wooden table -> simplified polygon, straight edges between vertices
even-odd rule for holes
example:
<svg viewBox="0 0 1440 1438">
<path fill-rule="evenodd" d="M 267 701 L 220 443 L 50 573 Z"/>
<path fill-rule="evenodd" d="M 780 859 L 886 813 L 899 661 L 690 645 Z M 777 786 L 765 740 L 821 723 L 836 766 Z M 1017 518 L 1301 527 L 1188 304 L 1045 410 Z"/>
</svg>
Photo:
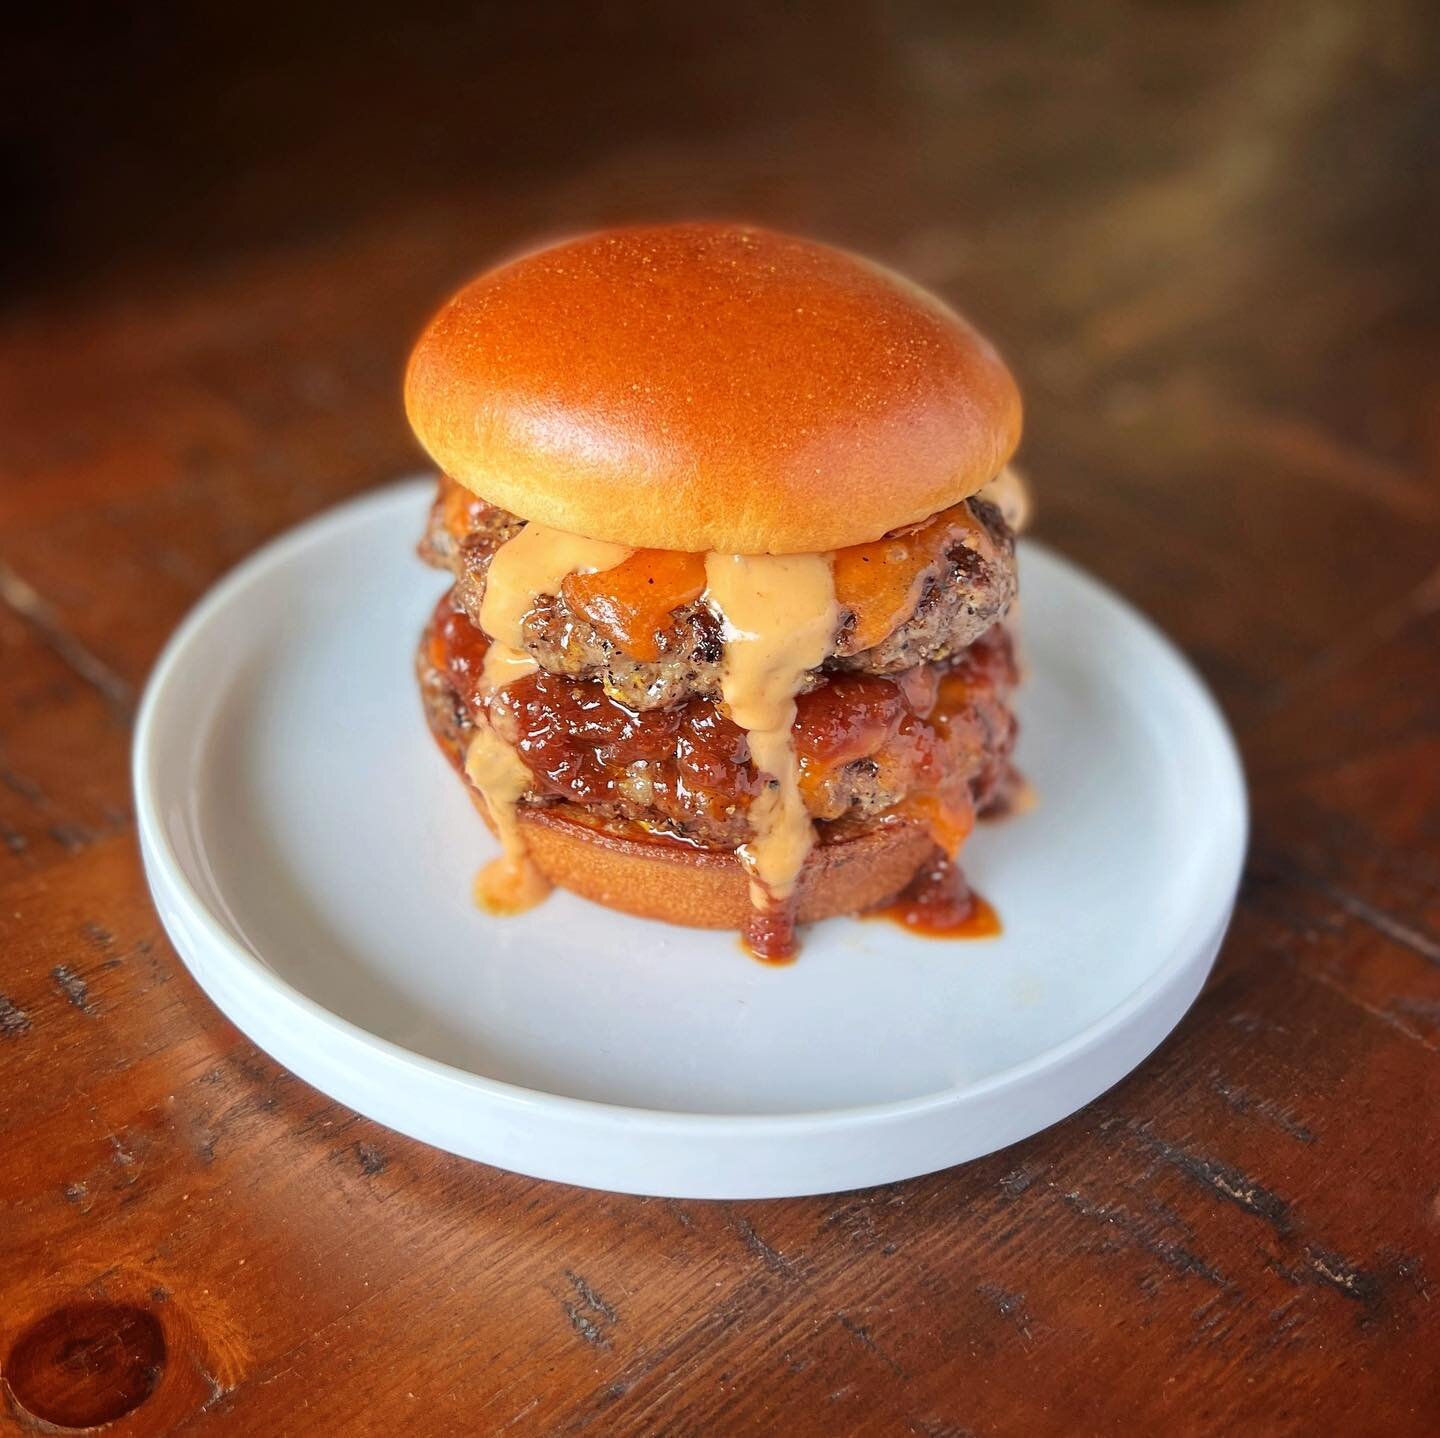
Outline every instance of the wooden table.
<svg viewBox="0 0 1440 1438">
<path fill-rule="evenodd" d="M 598 81 L 588 54 L 561 47 L 541 89 L 563 109 L 547 130 L 527 77 L 544 43 L 505 63 L 492 144 L 453 124 L 341 174 L 337 130 L 238 181 L 160 198 L 135 169 L 149 218 L 92 209 L 102 245 L 62 205 L 63 242 L 0 319 L 0 1358 L 7 1382 L 0 1432 L 38 1427 L 22 1408 L 75 1425 L 121 1414 L 111 1434 L 589 1433 L 1434 1434 L 1440 1429 L 1440 364 L 1434 90 L 1426 97 L 1427 6 L 1198 7 L 1139 17 L 1092 5 L 961 18 L 914 5 L 769 19 L 743 7 L 708 36 L 615 32 Z M 1025 385 L 1040 534 L 1135 600 L 1184 646 L 1221 698 L 1245 752 L 1255 825 L 1239 910 L 1212 983 L 1170 1042 L 1119 1087 L 1051 1132 L 962 1169 L 873 1191 L 776 1203 L 675 1203 L 574 1191 L 489 1170 L 423 1148 L 343 1110 L 277 1067 L 210 1008 L 165 942 L 140 876 L 125 764 L 137 692 L 165 636 L 214 578 L 268 537 L 330 503 L 417 467 L 397 396 L 411 336 L 451 285 L 513 244 L 592 220 L 691 213 L 743 213 L 869 250 L 956 298 L 1004 345 Z M 450 28 L 398 53 L 463 72 L 485 45 Z M 335 79 L 367 146 L 403 118 L 400 100 L 378 121 Z M 441 162 L 452 133 L 471 170 Z"/>
</svg>

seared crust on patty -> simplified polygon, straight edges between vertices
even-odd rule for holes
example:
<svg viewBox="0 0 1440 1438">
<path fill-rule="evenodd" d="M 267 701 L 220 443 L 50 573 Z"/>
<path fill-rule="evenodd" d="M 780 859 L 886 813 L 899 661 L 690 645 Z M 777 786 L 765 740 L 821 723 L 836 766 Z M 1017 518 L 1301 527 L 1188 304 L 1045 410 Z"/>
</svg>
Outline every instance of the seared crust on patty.
<svg viewBox="0 0 1440 1438">
<path fill-rule="evenodd" d="M 978 525 L 957 530 L 956 542 L 919 575 L 915 608 L 880 644 L 854 651 L 855 615 L 843 612 L 831 656 L 821 669 L 883 675 L 897 674 L 921 664 L 944 660 L 966 648 L 1004 615 L 1016 595 L 1014 537 L 996 506 L 974 498 L 966 502 Z M 523 623 L 524 648 L 550 674 L 599 678 L 607 694 L 636 711 L 671 708 L 696 697 L 720 698 L 723 648 L 718 620 L 702 601 L 674 610 L 670 626 L 656 637 L 661 656 L 655 661 L 640 661 L 621 649 L 559 595 L 542 596 Z M 424 560 L 455 575 L 454 601 L 478 627 L 489 563 L 499 546 L 523 528 L 524 520 L 465 496 L 465 533 L 455 534 L 455 507 L 441 490 L 419 551 Z M 801 693 L 822 682 L 821 672 L 808 676 Z"/>
</svg>

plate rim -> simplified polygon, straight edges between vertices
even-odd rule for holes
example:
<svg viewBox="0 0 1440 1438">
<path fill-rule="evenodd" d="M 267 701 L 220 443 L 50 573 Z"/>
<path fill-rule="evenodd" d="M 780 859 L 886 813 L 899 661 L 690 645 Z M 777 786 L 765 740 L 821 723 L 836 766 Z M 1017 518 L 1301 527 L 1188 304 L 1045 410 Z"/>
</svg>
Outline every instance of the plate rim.
<svg viewBox="0 0 1440 1438">
<path fill-rule="evenodd" d="M 300 553 L 369 518 L 372 511 L 418 503 L 435 476 L 421 472 L 376 486 L 328 507 L 267 541 L 228 570 L 190 609 L 164 645 L 145 683 L 131 748 L 131 774 L 140 844 L 152 897 L 159 898 L 151 866 L 156 866 L 185 913 L 219 953 L 269 996 L 338 1040 L 470 1095 L 517 1109 L 546 1108 L 561 1116 L 618 1124 L 633 1133 L 637 1126 L 673 1135 L 748 1135 L 772 1137 L 893 1123 L 992 1098 L 1079 1058 L 1102 1043 L 1179 978 L 1208 948 L 1224 943 L 1250 837 L 1248 795 L 1240 752 L 1222 710 L 1191 661 L 1147 615 L 1049 545 L 1026 538 L 1021 550 L 1042 554 L 1072 582 L 1146 632 L 1180 670 L 1218 742 L 1232 804 L 1224 806 L 1231 833 L 1223 889 L 1230 897 L 1219 913 L 1192 922 L 1170 943 L 1168 955 L 1123 999 L 1064 1041 L 981 1078 L 925 1094 L 875 1103 L 764 1114 L 647 1108 L 537 1089 L 478 1073 L 416 1051 L 339 1015 L 283 977 L 225 924 L 191 882 L 159 812 L 154 735 L 170 680 L 210 625 L 233 600 Z M 172 946 L 208 998 L 211 990 L 166 925 Z M 1173 1029 L 1173 1024 L 1147 1051 L 1147 1056 Z"/>
</svg>

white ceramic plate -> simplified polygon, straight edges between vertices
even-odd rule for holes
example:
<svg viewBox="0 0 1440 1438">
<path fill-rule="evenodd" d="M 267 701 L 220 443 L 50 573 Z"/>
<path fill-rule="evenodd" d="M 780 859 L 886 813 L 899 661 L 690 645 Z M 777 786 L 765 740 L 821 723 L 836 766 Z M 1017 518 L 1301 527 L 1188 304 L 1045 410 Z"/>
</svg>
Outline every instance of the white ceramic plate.
<svg viewBox="0 0 1440 1438">
<path fill-rule="evenodd" d="M 1242 774 L 1222 719 L 1195 675 L 1157 631 L 1094 581 L 1035 544 L 1023 545 L 1024 634 L 1030 673 L 1021 695 L 1021 763 L 1041 797 L 1033 813 L 979 829 L 965 853 L 965 869 L 1003 917 L 1004 936 L 979 942 L 916 939 L 883 921 L 832 920 L 807 930 L 798 963 L 775 969 L 746 958 L 732 934 L 680 929 L 618 915 L 563 893 L 520 919 L 492 920 L 471 907 L 470 878 L 494 846 L 424 725 L 411 663 L 418 633 L 445 580 L 413 557 L 431 486 L 416 480 L 363 497 L 295 530 L 248 560 L 198 606 L 168 646 L 147 687 L 135 744 L 135 784 L 145 867 L 166 932 L 206 993 L 253 1040 L 318 1089 L 392 1128 L 448 1150 L 521 1172 L 600 1188 L 688 1197 L 763 1197 L 846 1190 L 943 1168 L 1021 1139 L 1070 1114 L 1125 1075 L 1163 1039 L 1193 1000 L 1217 953 L 1237 887 L 1246 827 Z"/>
</svg>

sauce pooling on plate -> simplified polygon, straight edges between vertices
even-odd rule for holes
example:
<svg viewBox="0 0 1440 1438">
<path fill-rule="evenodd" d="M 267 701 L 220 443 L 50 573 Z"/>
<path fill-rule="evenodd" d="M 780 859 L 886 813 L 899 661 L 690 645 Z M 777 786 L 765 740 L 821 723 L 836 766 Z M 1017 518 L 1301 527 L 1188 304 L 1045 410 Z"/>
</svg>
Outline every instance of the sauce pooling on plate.
<svg viewBox="0 0 1440 1438">
<path fill-rule="evenodd" d="M 910 932 L 933 938 L 969 939 L 995 937 L 1003 931 L 1000 920 L 992 906 L 969 887 L 960 868 L 941 852 L 924 867 L 892 903 L 870 911 L 864 917 L 889 919 Z"/>
</svg>

